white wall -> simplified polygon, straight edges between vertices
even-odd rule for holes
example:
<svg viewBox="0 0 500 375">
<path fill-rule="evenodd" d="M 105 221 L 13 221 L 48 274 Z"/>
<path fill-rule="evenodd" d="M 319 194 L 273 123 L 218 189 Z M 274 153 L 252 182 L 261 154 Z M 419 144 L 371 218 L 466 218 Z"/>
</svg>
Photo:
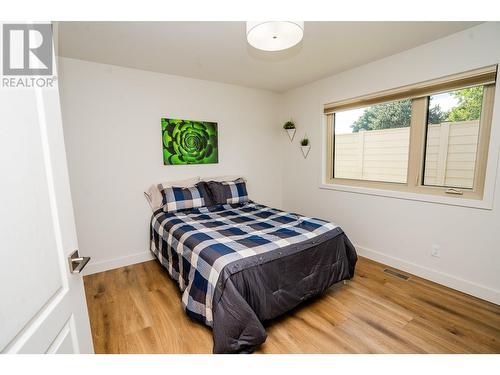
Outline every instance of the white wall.
<svg viewBox="0 0 500 375">
<path fill-rule="evenodd" d="M 407 51 L 307 85 L 285 93 L 281 116 L 281 121 L 293 118 L 297 124 L 299 139 L 306 131 L 310 138 L 312 147 L 308 158 L 304 161 L 296 143 L 292 144 L 282 139 L 283 155 L 283 209 L 295 211 L 332 220 L 341 225 L 357 247 L 358 253 L 500 304 L 500 188 L 497 180 L 493 211 L 338 191 L 319 189 L 322 177 L 323 139 L 322 128 L 323 124 L 322 107 L 324 103 L 345 99 L 418 82 L 493 64 L 500 63 L 500 23 L 488 23 Z M 496 168 L 500 143 L 500 84 L 497 84 L 490 149 L 490 160 L 488 166 L 491 178 L 487 182 L 491 185 L 495 184 Z M 441 259 L 430 257 L 431 247 L 435 243 L 441 247 Z"/>
<path fill-rule="evenodd" d="M 277 120 L 280 96 L 266 91 L 100 64 L 65 58 L 60 58 L 59 69 L 64 130 L 80 252 L 93 258 L 86 272 L 94 272 L 144 260 L 149 258 L 148 228 L 151 212 L 142 192 L 153 183 L 199 176 L 210 176 L 226 174 L 239 174 L 247 176 L 250 198 L 275 207 L 281 207 L 281 164 L 278 151 L 282 135 Z M 210 165 L 163 166 L 160 117 L 170 117 L 219 122 L 219 163 Z"/>
</svg>

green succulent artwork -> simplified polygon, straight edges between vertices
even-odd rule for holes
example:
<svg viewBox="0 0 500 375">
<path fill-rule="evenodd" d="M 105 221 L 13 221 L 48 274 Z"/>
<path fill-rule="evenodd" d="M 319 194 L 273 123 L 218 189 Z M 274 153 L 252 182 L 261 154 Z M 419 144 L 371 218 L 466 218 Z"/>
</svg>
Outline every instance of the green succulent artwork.
<svg viewBox="0 0 500 375">
<path fill-rule="evenodd" d="M 218 146 L 217 123 L 209 122 L 174 119 L 161 118 L 162 133 L 163 153 L 163 160 L 165 165 L 196 164 L 205 164 L 218 163 Z"/>
</svg>

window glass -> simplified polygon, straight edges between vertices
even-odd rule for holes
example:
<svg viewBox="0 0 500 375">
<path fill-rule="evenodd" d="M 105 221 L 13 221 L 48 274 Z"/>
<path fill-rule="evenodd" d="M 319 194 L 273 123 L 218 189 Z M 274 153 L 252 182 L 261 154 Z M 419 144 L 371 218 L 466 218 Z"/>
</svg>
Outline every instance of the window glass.
<svg viewBox="0 0 500 375">
<path fill-rule="evenodd" d="M 476 163 L 480 119 L 483 102 L 483 86 L 477 86 L 438 94 L 430 96 L 427 119 L 426 143 L 424 173 L 424 185 L 458 188 L 472 189 L 474 185 L 474 179 Z"/>
<path fill-rule="evenodd" d="M 334 114 L 334 178 L 341 178 L 388 182 L 405 183 L 407 180 L 410 128 L 412 107 L 411 100 L 403 100 L 374 105 L 367 107 L 342 111 Z"/>
</svg>

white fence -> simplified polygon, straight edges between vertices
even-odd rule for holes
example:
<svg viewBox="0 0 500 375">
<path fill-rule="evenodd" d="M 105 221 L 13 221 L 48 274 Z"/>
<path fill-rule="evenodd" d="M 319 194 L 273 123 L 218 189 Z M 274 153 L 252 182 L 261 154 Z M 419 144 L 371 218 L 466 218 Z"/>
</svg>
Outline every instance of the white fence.
<svg viewBox="0 0 500 375">
<path fill-rule="evenodd" d="M 406 182 L 408 159 L 410 127 L 402 128 L 367 131 L 348 134 L 339 134 L 335 136 L 335 177 L 379 181 Z M 462 121 L 464 122 L 445 123 L 434 125 L 429 125 L 427 137 L 426 162 L 424 180 L 426 185 L 451 186 L 471 188 L 473 184 L 479 125 L 479 121 Z"/>
</svg>

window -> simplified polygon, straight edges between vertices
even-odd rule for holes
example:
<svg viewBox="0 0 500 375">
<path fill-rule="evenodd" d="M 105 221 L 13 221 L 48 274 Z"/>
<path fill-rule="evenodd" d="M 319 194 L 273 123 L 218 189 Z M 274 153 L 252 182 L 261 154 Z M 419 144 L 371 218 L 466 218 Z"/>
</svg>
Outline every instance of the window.
<svg viewBox="0 0 500 375">
<path fill-rule="evenodd" d="M 476 199 L 482 199 L 486 169 L 487 154 L 497 67 L 492 66 L 428 82 L 396 89 L 368 96 L 325 105 L 325 113 L 327 120 L 327 183 L 388 189 L 431 194 L 460 196 Z"/>
<path fill-rule="evenodd" d="M 411 100 L 402 100 L 355 109 L 343 111 L 334 114 L 334 177 L 374 181 L 406 183 L 407 178 L 411 114 Z"/>
<path fill-rule="evenodd" d="M 424 185 L 469 189 L 474 188 L 474 177 L 476 166 L 476 160 L 481 112 L 483 105 L 484 86 L 476 86 L 459 90 L 432 95 L 429 99 L 426 136 Z"/>
</svg>

